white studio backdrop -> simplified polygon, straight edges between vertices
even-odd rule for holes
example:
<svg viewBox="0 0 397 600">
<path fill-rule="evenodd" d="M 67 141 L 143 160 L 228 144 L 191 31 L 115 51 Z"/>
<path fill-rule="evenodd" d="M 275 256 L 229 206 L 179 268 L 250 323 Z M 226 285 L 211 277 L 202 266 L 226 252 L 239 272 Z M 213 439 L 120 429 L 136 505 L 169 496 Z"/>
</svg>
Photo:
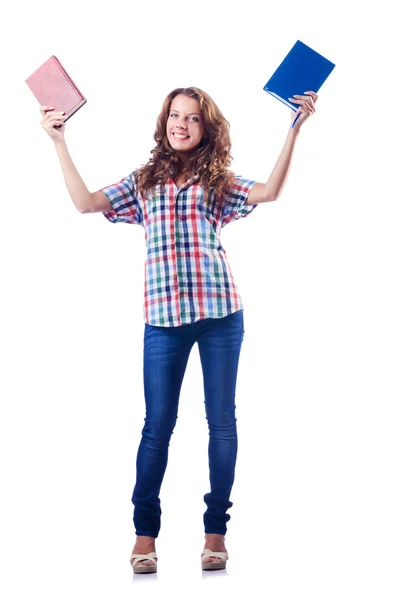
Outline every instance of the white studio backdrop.
<svg viewBox="0 0 397 600">
<path fill-rule="evenodd" d="M 79 215 L 68 194 L 52 141 L 41 128 L 39 107 L 24 80 L 53 53 L 59 58 L 89 101 L 66 125 L 66 139 L 71 156 L 90 191 L 118 181 L 149 158 L 157 116 L 167 93 L 176 87 L 194 85 L 208 91 L 231 124 L 233 170 L 248 178 L 266 182 L 289 128 L 290 111 L 263 91 L 264 84 L 298 38 L 337 64 L 320 92 L 316 115 L 302 127 L 285 192 L 277 202 L 259 205 L 252 214 L 223 228 L 222 239 L 244 303 L 245 330 L 236 398 L 239 436 L 239 453 L 227 542 L 231 557 L 227 575 L 202 579 L 199 560 L 203 542 L 203 494 L 208 491 L 207 434 L 201 370 L 197 346 L 192 351 L 181 392 L 180 408 L 161 496 L 164 520 L 158 541 L 159 573 L 154 578 L 133 578 L 134 591 L 146 596 L 171 593 L 178 598 L 243 591 L 253 583 L 265 598 L 395 598 L 396 528 L 396 291 L 395 287 L 396 229 L 394 70 L 395 38 L 388 2 L 369 7 L 358 2 L 257 3 L 135 3 L 116 1 L 104 6 L 72 1 L 65 6 L 19 3 L 2 10 L 2 107 L 1 330 L 1 560 L 5 574 L 1 584 L 8 600 L 39 592 L 41 598 L 129 598 L 132 574 L 128 561 L 134 539 L 131 497 L 135 474 L 135 459 L 144 417 L 142 364 L 145 237 L 142 227 L 109 223 L 101 214 Z"/>
</svg>

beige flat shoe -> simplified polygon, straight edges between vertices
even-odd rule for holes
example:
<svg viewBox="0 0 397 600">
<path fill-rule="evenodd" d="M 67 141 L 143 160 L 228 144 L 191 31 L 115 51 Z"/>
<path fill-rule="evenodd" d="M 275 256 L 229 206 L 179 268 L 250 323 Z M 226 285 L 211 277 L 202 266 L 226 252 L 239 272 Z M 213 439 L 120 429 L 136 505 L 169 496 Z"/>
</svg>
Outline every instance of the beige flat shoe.
<svg viewBox="0 0 397 600">
<path fill-rule="evenodd" d="M 130 563 L 133 569 L 134 573 L 157 573 L 157 556 L 155 552 L 152 552 L 146 555 L 142 554 L 131 554 Z M 153 564 L 149 565 L 142 565 L 144 564 L 139 565 L 138 563 L 145 560 L 149 561 Z"/>
<path fill-rule="evenodd" d="M 229 557 L 227 552 L 213 552 L 208 549 L 204 549 L 201 555 L 201 559 L 210 557 L 220 558 L 222 560 L 216 561 L 204 562 L 201 560 L 202 570 L 216 570 L 225 569 L 226 565 L 226 561 L 227 561 Z"/>
</svg>

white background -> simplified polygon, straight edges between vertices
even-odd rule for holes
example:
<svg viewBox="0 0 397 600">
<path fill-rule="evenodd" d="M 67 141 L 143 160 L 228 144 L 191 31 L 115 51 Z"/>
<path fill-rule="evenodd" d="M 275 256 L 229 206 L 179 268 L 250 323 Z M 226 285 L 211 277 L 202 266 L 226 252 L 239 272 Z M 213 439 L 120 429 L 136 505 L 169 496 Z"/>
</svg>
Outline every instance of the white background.
<svg viewBox="0 0 397 600">
<path fill-rule="evenodd" d="M 273 599 L 396 599 L 396 333 L 396 231 L 395 142 L 396 138 L 395 33 L 390 2 L 235 2 L 114 2 L 94 4 L 82 1 L 63 4 L 18 2 L 2 11 L 1 134 L 1 485 L 1 585 L 8 600 L 35 596 L 45 599 L 156 597 L 193 598 L 240 594 L 255 586 L 254 596 Z M 115 182 L 149 159 L 156 120 L 165 96 L 175 87 L 196 85 L 209 93 L 231 124 L 233 171 L 265 183 L 283 144 L 290 123 L 290 111 L 262 90 L 266 81 L 298 38 L 337 64 L 321 90 L 316 114 L 303 126 L 285 192 L 277 202 L 258 206 L 251 215 L 224 228 L 222 237 L 245 307 L 245 331 L 237 390 L 239 454 L 227 540 L 230 557 L 227 573 L 201 575 L 203 494 L 208 491 L 207 452 L 208 433 L 204 413 L 202 378 L 197 346 L 192 351 L 182 389 L 179 416 L 162 491 L 163 525 L 157 544 L 159 571 L 156 577 L 133 576 L 128 560 L 134 540 L 131 497 L 135 474 L 135 459 L 144 417 L 142 370 L 143 322 L 144 230 L 138 226 L 112 225 L 100 214 L 80 215 L 69 198 L 52 141 L 41 127 L 39 107 L 24 80 L 53 53 L 59 58 L 89 101 L 66 125 L 66 140 L 73 159 L 90 192 Z"/>
</svg>

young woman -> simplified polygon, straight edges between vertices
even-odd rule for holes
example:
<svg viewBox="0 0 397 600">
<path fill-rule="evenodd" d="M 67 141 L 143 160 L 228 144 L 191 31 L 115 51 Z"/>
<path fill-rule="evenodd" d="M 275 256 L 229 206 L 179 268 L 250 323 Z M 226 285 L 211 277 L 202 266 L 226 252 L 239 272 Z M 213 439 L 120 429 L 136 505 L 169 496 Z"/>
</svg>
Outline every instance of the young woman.
<svg viewBox="0 0 397 600">
<path fill-rule="evenodd" d="M 224 539 L 235 469 L 237 450 L 237 437 L 235 411 L 235 392 L 240 351 L 244 333 L 243 305 L 220 239 L 221 228 L 233 220 L 247 216 L 259 203 L 277 200 L 285 183 L 294 147 L 303 123 L 314 113 L 317 94 L 310 92 L 290 99 L 300 107 L 291 120 L 298 118 L 293 128 L 290 124 L 286 140 L 272 172 L 266 183 L 258 183 L 235 176 L 228 168 L 231 164 L 229 125 L 213 100 L 202 90 L 190 87 L 173 90 L 164 101 L 154 136 L 156 144 L 149 162 L 118 182 L 93 193 L 89 192 L 73 164 L 64 139 L 65 117 L 51 107 L 41 106 L 42 126 L 54 141 L 69 194 L 80 213 L 103 212 L 108 221 L 138 224 L 144 227 L 147 252 L 145 271 L 144 320 L 144 387 L 146 415 L 136 461 L 136 481 L 132 498 L 137 539 L 130 560 L 135 573 L 155 572 L 157 568 L 155 542 L 160 530 L 160 489 L 167 464 L 169 443 L 176 422 L 180 391 L 191 348 L 197 342 L 202 366 L 206 415 L 209 428 L 209 449 L 210 492 L 203 496 L 208 509 L 204 514 L 205 544 L 201 559 L 203 569 L 223 569 L 228 558 Z"/>
</svg>

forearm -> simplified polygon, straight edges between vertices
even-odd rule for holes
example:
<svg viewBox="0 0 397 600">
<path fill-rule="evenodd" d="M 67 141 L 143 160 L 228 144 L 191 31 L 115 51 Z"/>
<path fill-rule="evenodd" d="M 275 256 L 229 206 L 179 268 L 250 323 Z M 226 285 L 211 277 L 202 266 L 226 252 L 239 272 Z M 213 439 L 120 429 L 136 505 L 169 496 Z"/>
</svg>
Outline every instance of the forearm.
<svg viewBox="0 0 397 600">
<path fill-rule="evenodd" d="M 82 213 L 90 203 L 91 194 L 84 183 L 75 166 L 70 155 L 64 139 L 56 141 L 54 144 L 56 149 L 66 185 L 70 196 L 77 209 Z"/>
<path fill-rule="evenodd" d="M 275 165 L 266 183 L 266 195 L 273 199 L 277 199 L 281 193 L 287 179 L 295 146 L 296 141 L 299 135 L 299 128 L 293 129 L 290 126 L 288 134 L 283 147 Z"/>
</svg>

